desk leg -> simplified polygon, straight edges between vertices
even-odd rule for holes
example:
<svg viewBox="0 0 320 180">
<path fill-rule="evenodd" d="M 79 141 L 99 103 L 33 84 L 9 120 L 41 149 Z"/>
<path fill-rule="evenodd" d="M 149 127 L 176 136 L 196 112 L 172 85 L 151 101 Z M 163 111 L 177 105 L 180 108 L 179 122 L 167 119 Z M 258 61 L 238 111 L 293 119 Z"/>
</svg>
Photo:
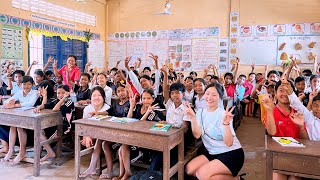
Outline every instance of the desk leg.
<svg viewBox="0 0 320 180">
<path fill-rule="evenodd" d="M 62 132 L 63 130 L 62 117 L 61 120 L 58 126 L 57 127 L 57 137 L 59 138 L 57 142 L 57 148 L 56 150 L 57 158 L 61 158 L 62 154 L 62 140 L 63 132 Z"/>
<path fill-rule="evenodd" d="M 272 152 L 266 151 L 266 180 L 272 180 L 273 176 L 273 154 Z"/>
<path fill-rule="evenodd" d="M 81 161 L 80 152 L 81 148 L 80 143 L 80 138 L 76 129 L 75 134 L 75 173 L 76 177 L 75 179 L 77 180 L 81 179 L 79 178 L 80 172 L 80 159 Z M 77 127 L 76 128 L 77 130 Z"/>
<path fill-rule="evenodd" d="M 40 172 L 40 156 L 42 147 L 40 145 L 40 134 L 41 132 L 40 123 L 39 119 L 35 119 L 34 122 L 34 172 L 34 176 L 39 176 Z"/>
<path fill-rule="evenodd" d="M 183 133 L 182 136 L 182 140 L 180 144 L 178 146 L 178 161 L 180 168 L 179 166 L 178 173 L 178 180 L 183 180 L 184 178 L 184 137 L 183 139 L 184 135 Z"/>
<path fill-rule="evenodd" d="M 168 144 L 164 149 L 163 154 L 163 180 L 169 180 L 170 178 L 169 179 L 170 163 L 170 152 Z"/>
</svg>

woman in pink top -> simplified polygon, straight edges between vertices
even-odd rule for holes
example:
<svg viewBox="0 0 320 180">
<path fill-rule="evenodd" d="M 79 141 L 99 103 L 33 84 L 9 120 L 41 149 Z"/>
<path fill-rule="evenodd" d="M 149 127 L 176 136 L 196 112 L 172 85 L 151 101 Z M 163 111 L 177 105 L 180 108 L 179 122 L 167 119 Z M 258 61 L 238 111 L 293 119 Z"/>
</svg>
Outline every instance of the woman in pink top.
<svg viewBox="0 0 320 180">
<path fill-rule="evenodd" d="M 60 75 L 59 74 L 62 76 L 63 80 L 63 84 L 65 84 L 69 86 L 71 88 L 74 86 L 75 82 L 75 81 L 79 80 L 81 72 L 79 68 L 77 67 L 76 63 L 77 57 L 73 55 L 69 55 L 67 60 L 67 64 L 63 66 L 59 71 L 57 68 L 57 61 L 54 62 L 53 65 L 54 72 L 56 77 Z"/>
</svg>

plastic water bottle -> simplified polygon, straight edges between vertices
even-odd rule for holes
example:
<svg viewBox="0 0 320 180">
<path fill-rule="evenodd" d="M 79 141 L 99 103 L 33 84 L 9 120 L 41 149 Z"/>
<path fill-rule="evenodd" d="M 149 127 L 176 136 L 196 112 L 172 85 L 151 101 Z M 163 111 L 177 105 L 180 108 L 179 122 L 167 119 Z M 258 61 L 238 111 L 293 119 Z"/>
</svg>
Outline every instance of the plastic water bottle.
<svg viewBox="0 0 320 180">
<path fill-rule="evenodd" d="M 73 91 L 71 91 L 70 96 L 71 99 L 75 104 L 77 101 L 76 93 Z"/>
</svg>

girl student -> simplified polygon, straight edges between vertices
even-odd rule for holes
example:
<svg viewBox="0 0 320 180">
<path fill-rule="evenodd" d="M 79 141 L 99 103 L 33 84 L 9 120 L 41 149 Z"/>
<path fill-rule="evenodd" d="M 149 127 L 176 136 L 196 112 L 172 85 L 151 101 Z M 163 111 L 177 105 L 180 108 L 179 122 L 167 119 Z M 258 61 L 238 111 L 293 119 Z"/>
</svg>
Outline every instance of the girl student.
<svg viewBox="0 0 320 180">
<path fill-rule="evenodd" d="M 194 113 L 189 104 L 186 104 L 188 108 L 187 113 L 191 120 L 191 124 L 192 132 L 195 138 L 202 138 L 206 151 L 206 153 L 195 158 L 188 163 L 186 167 L 186 173 L 196 177 L 201 180 L 214 179 L 231 179 L 237 180 L 243 178 L 237 174 L 242 168 L 244 161 L 244 152 L 239 141 L 236 136 L 232 126 L 232 120 L 234 115 L 232 113 L 234 107 L 229 110 L 225 110 L 219 106 L 219 102 L 222 98 L 223 94 L 223 87 L 217 83 L 212 83 L 205 88 L 205 100 L 207 107 Z"/>
<path fill-rule="evenodd" d="M 198 110 L 203 108 L 206 107 L 205 99 L 204 98 L 205 86 L 206 84 L 204 79 L 200 78 L 195 78 L 193 82 L 194 86 L 194 95 L 192 103 L 194 107 L 195 111 L 199 111 Z"/>
<path fill-rule="evenodd" d="M 31 76 L 24 76 L 21 80 L 23 90 L 18 91 L 17 93 L 6 101 L 5 101 L 3 106 L 2 107 L 2 108 L 9 109 L 23 107 L 33 107 L 36 102 L 38 98 L 38 93 L 36 90 L 32 90 L 32 89 L 34 82 Z M 14 148 L 16 140 L 16 134 L 18 130 L 18 135 L 20 146 L 20 150 L 18 154 L 11 163 L 16 164 L 26 157 L 26 150 L 27 136 L 26 132 L 23 128 L 11 127 L 10 126 L 9 139 L 9 148 L 8 152 L 4 158 L 3 157 L 2 161 L 9 161 L 14 152 Z"/>
<path fill-rule="evenodd" d="M 81 105 L 89 104 L 90 103 L 90 99 L 91 93 L 89 86 L 90 76 L 88 73 L 83 73 L 80 75 L 80 79 L 79 84 L 80 85 L 74 84 L 74 89 L 72 90 L 76 93 L 77 101 L 78 104 Z"/>
<path fill-rule="evenodd" d="M 154 91 L 151 89 L 147 89 L 142 92 L 141 97 L 141 104 L 136 104 L 136 94 L 132 97 L 130 99 L 130 108 L 128 113 L 128 117 L 142 120 L 155 121 L 165 121 L 166 119 L 162 112 L 156 110 L 159 108 L 157 103 L 155 104 L 154 105 L 155 99 Z M 124 180 L 128 179 L 132 174 L 130 166 L 130 149 L 129 145 L 124 144 L 120 147 L 119 151 L 120 169 L 119 179 L 120 178 Z"/>
<path fill-rule="evenodd" d="M 98 86 L 102 87 L 105 92 L 106 97 L 105 102 L 106 103 L 111 106 L 111 102 L 113 90 L 107 85 L 107 80 L 108 80 L 106 75 L 102 73 L 98 73 L 96 77 L 97 85 L 92 86 L 94 87 Z M 120 83 L 115 87 L 115 92 L 116 90 Z"/>
<path fill-rule="evenodd" d="M 113 160 L 110 146 L 110 142 L 104 141 L 97 139 L 95 143 L 94 149 L 88 169 L 79 175 L 80 178 L 86 177 L 90 175 L 95 172 L 97 161 L 100 156 L 101 150 L 102 148 L 103 150 L 106 158 L 107 164 L 107 171 L 106 173 L 101 175 L 101 178 L 106 178 L 110 179 L 110 178 L 114 177 L 113 172 Z M 99 115 L 108 115 L 107 110 L 111 108 L 110 107 L 109 105 L 105 103 L 105 97 L 106 99 L 105 93 L 102 87 L 98 86 L 97 86 L 92 89 L 91 102 L 89 105 L 84 108 L 83 117 L 83 118 L 87 118 Z M 83 137 L 83 140 L 81 141 L 82 145 L 86 146 L 88 148 L 92 146 L 93 142 L 92 138 L 88 137 Z"/>
<path fill-rule="evenodd" d="M 65 85 L 59 85 L 57 88 L 57 99 L 47 99 L 47 92 L 44 88 L 40 89 L 40 92 L 43 99 L 41 105 L 34 109 L 34 112 L 37 113 L 44 109 L 53 109 L 53 111 L 61 111 L 63 119 L 63 130 L 64 134 L 66 134 L 70 132 L 72 128 L 71 123 L 74 119 L 74 113 L 75 109 L 73 101 L 68 97 L 70 97 L 70 93 L 69 86 Z M 47 153 L 40 161 L 44 161 L 50 158 L 54 158 L 55 154 L 49 144 L 45 144 L 44 147 L 46 149 Z M 47 138 L 45 134 L 53 134 L 51 137 L 55 138 L 56 134 L 56 130 L 52 131 L 55 133 L 52 133 L 50 127 L 48 130 L 44 131 L 40 134 L 41 141 L 47 140 Z"/>
</svg>

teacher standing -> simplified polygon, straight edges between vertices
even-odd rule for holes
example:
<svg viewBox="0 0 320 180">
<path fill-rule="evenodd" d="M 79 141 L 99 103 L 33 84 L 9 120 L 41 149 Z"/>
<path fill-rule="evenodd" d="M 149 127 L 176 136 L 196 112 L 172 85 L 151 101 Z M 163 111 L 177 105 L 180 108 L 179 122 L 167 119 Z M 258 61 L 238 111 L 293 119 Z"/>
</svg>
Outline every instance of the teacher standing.
<svg viewBox="0 0 320 180">
<path fill-rule="evenodd" d="M 54 61 L 53 66 L 54 73 L 56 77 L 60 75 L 63 79 L 63 84 L 68 85 L 70 89 L 71 88 L 74 86 L 75 82 L 75 81 L 79 80 L 81 72 L 76 63 L 77 59 L 77 57 L 73 55 L 69 55 L 67 60 L 67 64 L 63 66 L 60 70 L 58 70 L 57 65 L 57 61 Z"/>
</svg>

